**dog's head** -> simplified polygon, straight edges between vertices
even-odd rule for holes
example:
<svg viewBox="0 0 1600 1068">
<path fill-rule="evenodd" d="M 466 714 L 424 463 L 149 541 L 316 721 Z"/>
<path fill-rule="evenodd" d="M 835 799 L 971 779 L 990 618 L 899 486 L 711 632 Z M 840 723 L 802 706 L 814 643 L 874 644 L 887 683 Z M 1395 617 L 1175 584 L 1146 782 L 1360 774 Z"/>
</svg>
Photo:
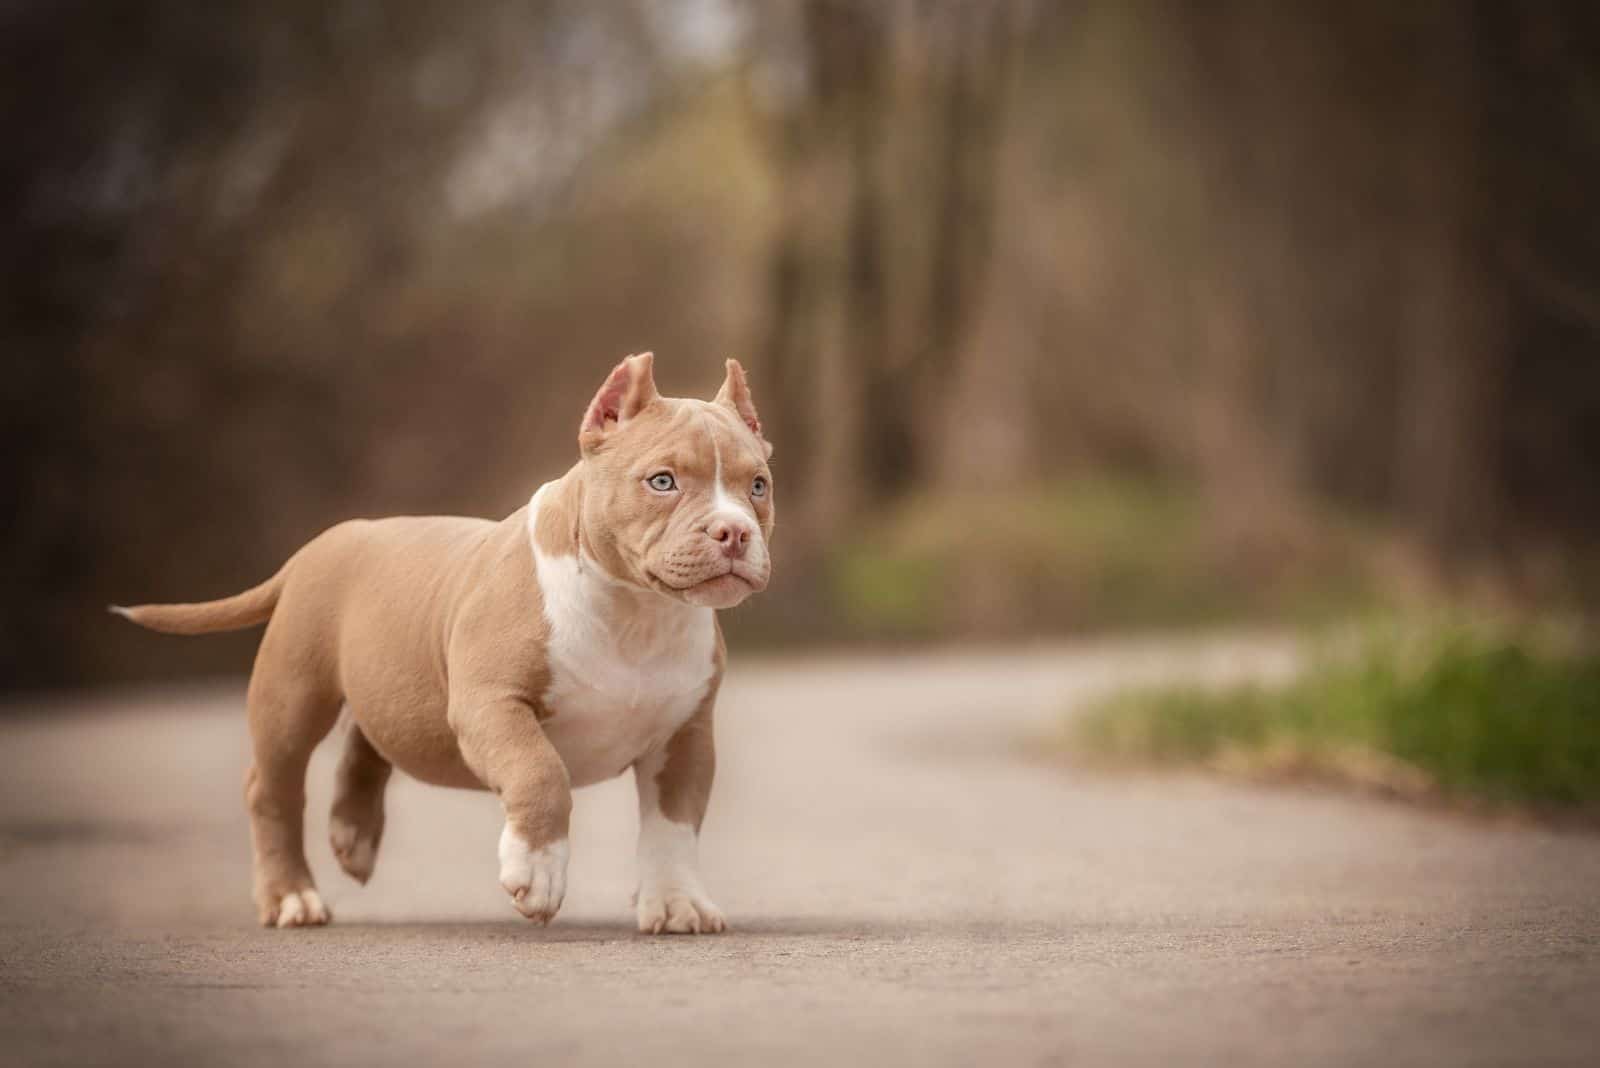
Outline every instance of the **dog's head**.
<svg viewBox="0 0 1600 1068">
<path fill-rule="evenodd" d="M 659 397 L 653 379 L 653 356 L 647 353 L 627 358 L 613 370 L 589 406 L 578 433 L 583 459 L 582 537 L 584 549 L 612 576 L 697 606 L 727 609 L 764 588 L 771 574 L 768 546 L 774 523 L 774 488 L 768 463 L 772 449 L 765 439 L 741 365 L 728 359 L 723 386 L 712 401 Z"/>
</svg>

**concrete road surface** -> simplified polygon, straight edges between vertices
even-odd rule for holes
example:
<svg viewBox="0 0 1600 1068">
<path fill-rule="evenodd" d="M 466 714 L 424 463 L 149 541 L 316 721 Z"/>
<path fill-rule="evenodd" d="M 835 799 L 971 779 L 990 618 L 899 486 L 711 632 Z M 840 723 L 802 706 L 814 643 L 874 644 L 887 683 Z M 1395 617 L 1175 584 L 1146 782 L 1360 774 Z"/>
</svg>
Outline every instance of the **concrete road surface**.
<svg viewBox="0 0 1600 1068">
<path fill-rule="evenodd" d="M 763 663 L 735 658 L 717 716 L 722 763 L 703 848 L 708 883 L 735 927 L 724 937 L 636 936 L 628 907 L 634 822 L 631 780 L 580 794 L 567 906 L 549 930 L 519 920 L 496 884 L 497 811 L 490 797 L 394 783 L 389 828 L 372 885 L 360 889 L 336 870 L 324 842 L 331 763 L 326 745 L 313 766 L 308 841 L 335 923 L 324 930 L 266 931 L 253 925 L 240 790 L 245 748 L 241 683 L 162 693 L 32 702 L 0 725 L 0 1064 L 218 1065 L 897 1064 L 1600 1064 L 1600 836 L 1467 821 L 1378 801 L 1227 785 L 1200 778 L 1084 776 L 1017 755 L 1019 740 L 1052 724 L 1064 703 L 1120 682 L 1163 675 L 1282 673 L 1292 652 L 1274 641 L 1242 639 Z"/>
</svg>

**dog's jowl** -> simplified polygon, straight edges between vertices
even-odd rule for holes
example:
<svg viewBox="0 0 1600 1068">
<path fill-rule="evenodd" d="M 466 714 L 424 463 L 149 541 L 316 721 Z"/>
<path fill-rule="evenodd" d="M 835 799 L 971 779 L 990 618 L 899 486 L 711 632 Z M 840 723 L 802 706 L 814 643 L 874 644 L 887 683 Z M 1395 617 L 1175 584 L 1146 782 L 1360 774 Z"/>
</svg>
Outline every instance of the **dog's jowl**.
<svg viewBox="0 0 1600 1068">
<path fill-rule="evenodd" d="M 285 927 L 326 923 L 330 914 L 315 889 L 304 852 L 302 819 L 308 758 L 347 706 L 352 722 L 338 767 L 329 837 L 342 868 L 363 883 L 373 874 L 384 825 L 384 790 L 393 767 L 428 783 L 492 790 L 503 803 L 505 822 L 499 841 L 499 879 L 519 913 L 542 923 L 557 914 L 565 894 L 571 790 L 635 770 L 640 808 L 636 921 L 647 932 L 716 932 L 726 925 L 698 875 L 697 841 L 715 770 L 711 715 L 726 655 L 715 613 L 766 587 L 774 512 L 770 454 L 740 365 L 729 360 L 725 382 L 713 401 L 661 398 L 654 386 L 650 353 L 623 360 L 600 388 L 579 425 L 580 460 L 562 477 L 538 488 L 527 506 L 500 522 L 452 517 L 407 517 L 339 524 L 305 545 L 268 582 L 234 597 L 214 602 L 114 609 L 144 627 L 186 635 L 266 624 L 247 695 L 253 754 L 245 789 L 254 842 L 254 896 L 262 923 Z"/>
</svg>

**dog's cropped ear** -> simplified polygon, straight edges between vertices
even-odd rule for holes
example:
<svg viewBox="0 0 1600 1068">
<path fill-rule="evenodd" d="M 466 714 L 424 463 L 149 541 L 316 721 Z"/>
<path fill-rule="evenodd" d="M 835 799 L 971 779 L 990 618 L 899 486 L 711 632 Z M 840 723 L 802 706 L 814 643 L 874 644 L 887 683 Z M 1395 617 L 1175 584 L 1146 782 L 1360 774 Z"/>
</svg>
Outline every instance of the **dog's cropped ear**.
<svg viewBox="0 0 1600 1068">
<path fill-rule="evenodd" d="M 725 381 L 714 399 L 714 403 L 720 404 L 734 411 L 762 443 L 769 459 L 773 448 L 762 435 L 762 426 L 751 396 L 744 370 L 737 360 L 729 358 L 726 362 L 726 374 Z"/>
<path fill-rule="evenodd" d="M 614 368 L 589 405 L 580 428 L 579 446 L 586 451 L 599 445 L 608 434 L 634 417 L 659 396 L 653 380 L 653 354 L 648 352 L 627 357 Z"/>
</svg>

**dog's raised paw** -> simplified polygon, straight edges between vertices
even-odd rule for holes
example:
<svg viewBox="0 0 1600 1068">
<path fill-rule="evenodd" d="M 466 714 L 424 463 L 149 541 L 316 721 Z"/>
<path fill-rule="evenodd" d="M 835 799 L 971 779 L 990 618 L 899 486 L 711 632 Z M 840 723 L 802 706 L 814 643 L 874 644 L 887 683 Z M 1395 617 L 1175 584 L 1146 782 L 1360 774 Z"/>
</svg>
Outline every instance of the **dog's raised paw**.
<svg viewBox="0 0 1600 1068">
<path fill-rule="evenodd" d="M 559 910 L 564 899 L 569 846 L 565 838 L 533 849 L 508 825 L 502 833 L 499 849 L 501 863 L 500 884 L 511 897 L 513 906 L 524 916 L 541 924 L 548 924 Z"/>
<path fill-rule="evenodd" d="M 315 889 L 309 888 L 284 894 L 263 920 L 264 925 L 282 928 L 325 925 L 331 920 L 331 914 Z"/>
<path fill-rule="evenodd" d="M 700 934 L 721 933 L 727 929 L 726 919 L 720 909 L 702 893 L 676 889 L 642 889 L 636 895 L 636 914 L 638 930 L 646 934 Z"/>
<path fill-rule="evenodd" d="M 371 832 L 352 824 L 336 819 L 330 822 L 330 844 L 337 860 L 343 870 L 362 885 L 367 884 L 375 867 L 377 852 L 377 839 Z"/>
</svg>

